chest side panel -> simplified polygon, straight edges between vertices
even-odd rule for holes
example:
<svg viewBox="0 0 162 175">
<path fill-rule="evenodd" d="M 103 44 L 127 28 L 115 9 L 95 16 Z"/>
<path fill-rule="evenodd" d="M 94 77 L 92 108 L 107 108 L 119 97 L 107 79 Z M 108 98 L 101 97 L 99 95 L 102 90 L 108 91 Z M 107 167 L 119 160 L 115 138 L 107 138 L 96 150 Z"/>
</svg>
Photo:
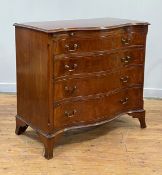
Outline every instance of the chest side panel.
<svg viewBox="0 0 162 175">
<path fill-rule="evenodd" d="M 50 61 L 50 51 L 48 43 L 48 34 L 43 33 L 35 31 L 28 29 L 16 27 L 16 56 L 17 78 L 17 114 L 21 117 L 32 126 L 46 132 L 49 130 L 50 118 L 50 107 L 49 109 L 50 101 L 50 69 L 49 65 Z"/>
</svg>

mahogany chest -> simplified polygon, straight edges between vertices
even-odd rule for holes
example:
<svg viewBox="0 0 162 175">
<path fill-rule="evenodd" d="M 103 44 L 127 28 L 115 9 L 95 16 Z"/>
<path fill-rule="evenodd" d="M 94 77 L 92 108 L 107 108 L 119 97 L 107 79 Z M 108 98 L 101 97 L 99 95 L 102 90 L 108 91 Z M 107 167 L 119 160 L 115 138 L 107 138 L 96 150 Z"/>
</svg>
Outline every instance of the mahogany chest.
<svg viewBox="0 0 162 175">
<path fill-rule="evenodd" d="M 77 128 L 82 128 L 99 125 L 110 121 L 123 114 L 127 114 L 139 119 L 141 128 L 145 128 L 145 111 L 143 108 L 143 93 L 144 71 L 146 37 L 148 29 L 148 23 L 135 21 L 107 18 L 100 19 L 70 20 L 64 21 L 42 22 L 18 24 L 14 24 L 16 29 L 16 55 L 17 77 L 17 104 L 16 127 L 16 134 L 21 134 L 30 126 L 37 132 L 45 148 L 45 158 L 49 159 L 53 157 L 53 147 L 59 136 L 65 131 Z"/>
</svg>

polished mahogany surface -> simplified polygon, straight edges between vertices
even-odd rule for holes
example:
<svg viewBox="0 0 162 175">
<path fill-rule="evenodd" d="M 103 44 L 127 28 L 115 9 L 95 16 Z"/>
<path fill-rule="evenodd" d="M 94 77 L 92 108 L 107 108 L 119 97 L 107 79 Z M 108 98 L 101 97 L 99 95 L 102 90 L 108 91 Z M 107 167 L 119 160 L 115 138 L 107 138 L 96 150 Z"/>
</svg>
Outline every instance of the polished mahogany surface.
<svg viewBox="0 0 162 175">
<path fill-rule="evenodd" d="M 107 18 L 102 19 L 94 19 L 66 21 L 44 22 L 19 24 L 15 24 L 16 28 L 16 55 L 17 77 L 17 105 L 16 128 L 16 134 L 21 134 L 30 126 L 37 132 L 45 148 L 45 158 L 49 159 L 53 157 L 53 147 L 58 137 L 65 131 L 77 128 L 83 128 L 102 124 L 112 120 L 124 114 L 128 114 L 135 118 L 139 118 L 141 128 L 146 128 L 145 117 L 145 111 L 143 108 L 143 93 L 144 71 L 145 55 L 146 39 L 148 27 L 148 23 L 126 20 Z"/>
<path fill-rule="evenodd" d="M 50 33 L 61 31 L 65 31 L 80 30 L 100 30 L 114 28 L 127 26 L 138 25 L 147 25 L 150 23 L 138 21 L 132 20 L 123 19 L 111 18 L 100 18 L 96 19 L 88 19 L 70 20 L 54 21 L 38 22 L 34 22 L 22 23 L 20 24 L 16 23 L 13 25 L 21 27 L 30 28 L 36 30 L 45 32 Z"/>
</svg>

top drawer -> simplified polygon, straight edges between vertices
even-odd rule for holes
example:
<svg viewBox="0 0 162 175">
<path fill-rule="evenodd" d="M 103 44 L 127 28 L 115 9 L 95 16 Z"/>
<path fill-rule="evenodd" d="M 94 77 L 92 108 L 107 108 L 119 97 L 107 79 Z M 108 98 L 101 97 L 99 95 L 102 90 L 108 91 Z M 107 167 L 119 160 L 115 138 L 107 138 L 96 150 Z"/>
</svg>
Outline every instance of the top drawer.
<svg viewBox="0 0 162 175">
<path fill-rule="evenodd" d="M 77 31 L 77 34 L 70 34 L 69 36 L 63 35 L 59 35 L 54 38 L 54 53 L 55 55 L 62 54 L 67 54 L 83 52 L 87 52 L 102 51 L 127 47 L 133 45 L 131 46 L 138 45 L 145 45 L 146 35 L 146 33 L 139 31 L 131 32 L 133 31 L 125 30 L 115 30 L 110 32 L 102 31 L 94 32 L 93 30 L 92 32 L 82 31 L 80 35 L 79 36 L 79 31 Z"/>
</svg>

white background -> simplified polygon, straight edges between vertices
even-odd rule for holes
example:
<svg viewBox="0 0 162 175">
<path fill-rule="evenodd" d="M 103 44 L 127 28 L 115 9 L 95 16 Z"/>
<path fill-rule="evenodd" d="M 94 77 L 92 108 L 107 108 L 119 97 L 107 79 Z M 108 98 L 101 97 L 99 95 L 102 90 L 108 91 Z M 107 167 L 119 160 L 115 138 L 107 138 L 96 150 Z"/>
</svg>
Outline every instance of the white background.
<svg viewBox="0 0 162 175">
<path fill-rule="evenodd" d="M 16 79 L 15 56 L 15 47 L 14 30 L 13 23 L 18 22 L 40 21 L 55 20 L 68 19 L 89 18 L 110 17 L 114 17 L 127 19 L 131 19 L 150 22 L 151 26 L 149 27 L 149 31 L 147 41 L 146 63 L 145 70 L 145 96 L 150 97 L 162 97 L 162 30 L 162 0 L 0 0 L 0 92 L 14 92 L 16 88 Z"/>
</svg>

